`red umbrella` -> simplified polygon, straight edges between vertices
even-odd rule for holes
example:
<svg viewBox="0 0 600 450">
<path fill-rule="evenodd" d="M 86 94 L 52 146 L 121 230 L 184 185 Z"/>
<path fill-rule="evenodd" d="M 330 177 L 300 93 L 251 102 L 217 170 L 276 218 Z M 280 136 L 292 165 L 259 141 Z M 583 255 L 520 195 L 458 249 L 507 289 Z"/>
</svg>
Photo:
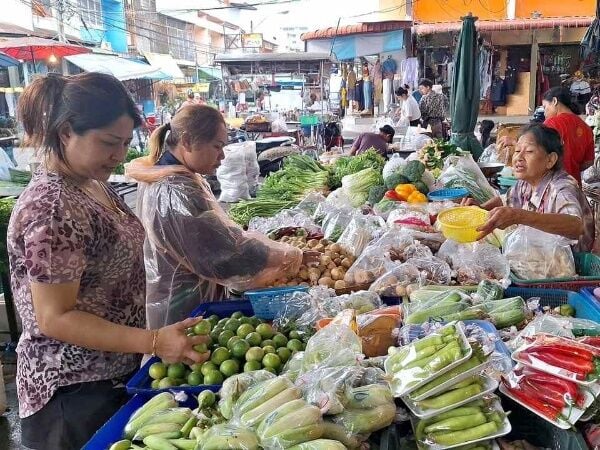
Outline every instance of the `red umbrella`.
<svg viewBox="0 0 600 450">
<path fill-rule="evenodd" d="M 0 51 L 19 60 L 34 61 L 47 59 L 51 57 L 62 57 L 90 52 L 91 50 L 83 46 L 66 43 L 53 40 L 35 37 L 23 37 L 21 38 L 15 38 L 0 42 Z"/>
</svg>

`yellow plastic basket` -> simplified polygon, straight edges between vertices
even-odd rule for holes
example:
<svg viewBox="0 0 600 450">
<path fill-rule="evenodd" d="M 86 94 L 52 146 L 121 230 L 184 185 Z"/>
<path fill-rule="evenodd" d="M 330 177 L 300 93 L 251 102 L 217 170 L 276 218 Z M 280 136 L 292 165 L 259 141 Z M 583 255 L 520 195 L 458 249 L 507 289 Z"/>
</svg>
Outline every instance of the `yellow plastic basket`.
<svg viewBox="0 0 600 450">
<path fill-rule="evenodd" d="M 488 211 L 475 206 L 468 206 L 466 207 L 457 207 L 448 209 L 443 211 L 439 214 L 437 219 L 440 225 L 441 231 L 446 238 L 461 243 L 475 242 L 481 233 L 476 229 L 487 221 Z"/>
</svg>

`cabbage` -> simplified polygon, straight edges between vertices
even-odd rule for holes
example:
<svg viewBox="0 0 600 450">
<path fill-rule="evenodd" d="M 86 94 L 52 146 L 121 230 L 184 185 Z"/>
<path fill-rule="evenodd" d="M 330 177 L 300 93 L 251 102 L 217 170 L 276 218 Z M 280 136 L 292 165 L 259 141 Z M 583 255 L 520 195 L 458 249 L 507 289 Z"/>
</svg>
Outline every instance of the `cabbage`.
<svg viewBox="0 0 600 450">
<path fill-rule="evenodd" d="M 380 172 L 372 168 L 368 168 L 353 174 L 344 176 L 342 179 L 342 190 L 350 200 L 353 207 L 358 207 L 364 204 L 367 201 L 370 188 L 376 186 L 383 184 L 383 181 Z"/>
</svg>

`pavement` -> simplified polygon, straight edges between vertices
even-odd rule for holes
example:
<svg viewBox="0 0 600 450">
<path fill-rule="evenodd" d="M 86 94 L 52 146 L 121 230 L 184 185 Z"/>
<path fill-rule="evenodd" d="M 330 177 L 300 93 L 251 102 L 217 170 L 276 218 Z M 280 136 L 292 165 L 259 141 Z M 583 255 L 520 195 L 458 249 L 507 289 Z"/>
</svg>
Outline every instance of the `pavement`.
<svg viewBox="0 0 600 450">
<path fill-rule="evenodd" d="M 0 363 L 3 367 L 4 382 L 7 398 L 7 411 L 2 415 L 0 415 L 0 450 L 24 450 L 27 448 L 22 446 L 20 437 L 21 433 L 20 421 L 18 415 L 18 406 L 15 379 L 16 369 L 16 355 L 13 349 L 5 351 L 0 350 Z"/>
</svg>

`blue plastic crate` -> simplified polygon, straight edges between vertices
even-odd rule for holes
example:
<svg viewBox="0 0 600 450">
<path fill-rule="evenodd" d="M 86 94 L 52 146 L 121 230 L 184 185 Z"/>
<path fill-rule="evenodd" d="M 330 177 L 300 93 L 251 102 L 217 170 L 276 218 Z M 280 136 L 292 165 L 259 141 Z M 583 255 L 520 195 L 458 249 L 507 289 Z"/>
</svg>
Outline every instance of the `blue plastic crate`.
<svg viewBox="0 0 600 450">
<path fill-rule="evenodd" d="M 506 297 L 520 296 L 526 300 L 530 298 L 537 297 L 541 298 L 540 306 L 546 306 L 554 308 L 564 304 L 570 304 L 575 310 L 575 317 L 600 322 L 600 308 L 598 308 L 588 299 L 579 293 L 563 290 L 510 287 L 505 292 Z"/>
<path fill-rule="evenodd" d="M 469 191 L 464 188 L 448 188 L 446 189 L 441 189 L 430 192 L 427 196 L 430 201 L 441 201 L 458 200 L 466 197 L 469 195 Z"/>
<path fill-rule="evenodd" d="M 127 392 L 130 394 L 142 394 L 146 396 L 153 395 L 165 391 L 182 391 L 189 393 L 197 394 L 208 389 L 216 392 L 221 388 L 221 384 L 215 385 L 180 386 L 164 389 L 152 389 L 151 386 L 152 379 L 149 375 L 149 368 L 153 363 L 161 361 L 159 358 L 153 357 L 146 362 L 133 376 L 126 385 Z M 255 314 L 249 301 L 245 300 L 239 301 L 226 301 L 200 304 L 191 314 L 192 317 L 202 316 L 206 317 L 215 314 L 221 318 L 229 316 L 235 312 L 240 311 L 244 314 L 250 316 Z"/>
<path fill-rule="evenodd" d="M 81 450 L 106 450 L 114 443 L 122 439 L 125 426 L 133 413 L 149 400 L 149 396 L 135 395 L 110 418 L 91 438 Z M 197 408 L 197 402 L 193 397 L 189 396 L 186 402 L 180 402 L 180 406 L 193 408 Z"/>
<path fill-rule="evenodd" d="M 591 308 L 598 310 L 598 311 L 600 315 L 600 300 L 597 299 L 593 292 L 595 288 L 596 287 L 589 287 L 581 289 L 580 293 L 584 298 Z"/>
<path fill-rule="evenodd" d="M 309 291 L 307 287 L 294 286 L 296 287 L 283 287 L 264 289 L 244 292 L 245 297 L 249 300 L 256 315 L 261 318 L 268 320 L 274 319 L 285 305 L 285 301 L 289 299 L 296 292 L 304 292 Z"/>
</svg>

